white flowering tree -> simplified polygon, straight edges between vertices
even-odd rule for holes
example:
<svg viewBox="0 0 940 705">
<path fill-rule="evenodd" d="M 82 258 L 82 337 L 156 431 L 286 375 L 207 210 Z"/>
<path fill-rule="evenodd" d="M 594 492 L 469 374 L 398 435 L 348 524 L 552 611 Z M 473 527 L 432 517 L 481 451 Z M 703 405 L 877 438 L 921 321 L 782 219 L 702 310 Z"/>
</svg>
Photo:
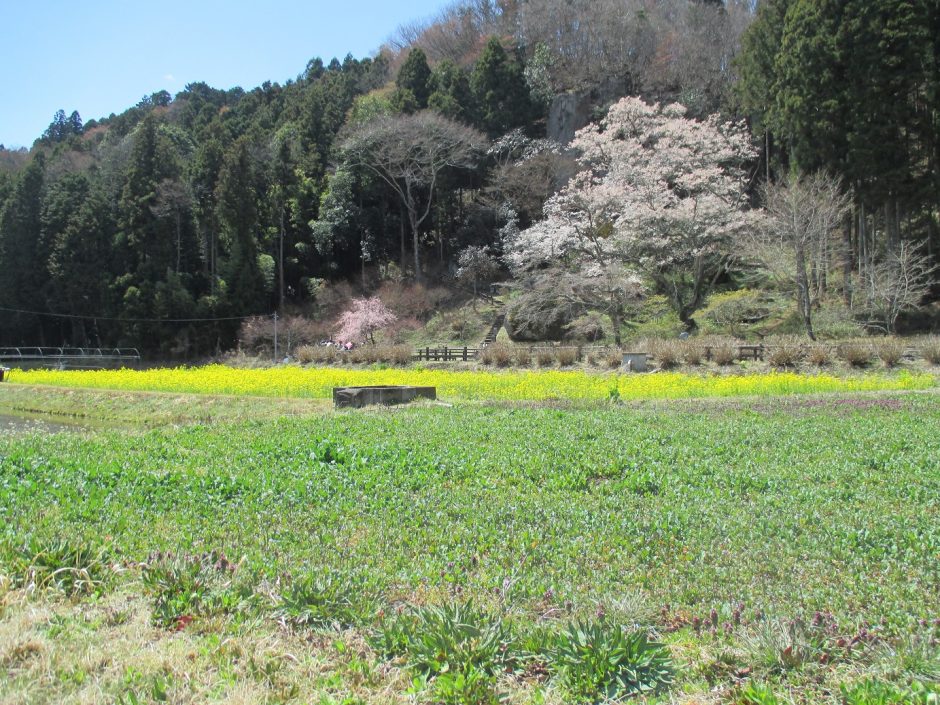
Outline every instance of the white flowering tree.
<svg viewBox="0 0 940 705">
<path fill-rule="evenodd" d="M 743 124 L 721 123 L 716 115 L 701 122 L 687 118 L 683 105 L 650 105 L 637 98 L 625 98 L 612 106 L 604 120 L 580 130 L 572 144 L 580 153 L 581 172 L 545 204 L 545 220 L 513 236 L 505 244 L 509 265 L 518 271 L 560 268 L 581 280 L 584 290 L 593 292 L 594 299 L 603 301 L 617 331 L 624 306 L 642 282 L 666 295 L 685 326 L 694 327 L 693 316 L 718 278 L 727 270 L 735 237 L 752 226 L 745 196 L 746 175 L 742 166 L 756 154 Z"/>
</svg>

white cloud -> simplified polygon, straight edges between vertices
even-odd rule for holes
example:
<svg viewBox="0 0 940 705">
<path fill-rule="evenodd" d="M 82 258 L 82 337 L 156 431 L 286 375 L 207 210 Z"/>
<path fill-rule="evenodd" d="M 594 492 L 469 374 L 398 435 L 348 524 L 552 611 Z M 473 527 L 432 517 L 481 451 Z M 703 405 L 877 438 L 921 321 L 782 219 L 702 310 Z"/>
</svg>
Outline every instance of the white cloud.
<svg viewBox="0 0 940 705">
<path fill-rule="evenodd" d="M 175 78 L 173 74 L 169 73 L 165 74 L 163 78 L 167 81 L 171 82 L 175 82 Z"/>
</svg>

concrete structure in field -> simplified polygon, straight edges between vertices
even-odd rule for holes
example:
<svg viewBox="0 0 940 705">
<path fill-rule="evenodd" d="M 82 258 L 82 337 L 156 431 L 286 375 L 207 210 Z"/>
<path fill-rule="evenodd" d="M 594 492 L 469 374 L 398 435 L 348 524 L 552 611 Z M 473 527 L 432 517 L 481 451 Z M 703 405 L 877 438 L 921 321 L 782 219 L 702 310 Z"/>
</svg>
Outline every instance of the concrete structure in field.
<svg viewBox="0 0 940 705">
<path fill-rule="evenodd" d="M 436 400 L 436 387 L 404 386 L 362 386 L 360 387 L 341 387 L 333 388 L 333 399 L 335 408 L 361 408 L 368 405 L 388 405 L 406 403 L 418 398 Z"/>
<path fill-rule="evenodd" d="M 630 352 L 628 353 L 623 353 L 622 360 L 622 368 L 628 371 L 639 372 L 647 372 L 647 353 L 636 353 Z"/>
</svg>

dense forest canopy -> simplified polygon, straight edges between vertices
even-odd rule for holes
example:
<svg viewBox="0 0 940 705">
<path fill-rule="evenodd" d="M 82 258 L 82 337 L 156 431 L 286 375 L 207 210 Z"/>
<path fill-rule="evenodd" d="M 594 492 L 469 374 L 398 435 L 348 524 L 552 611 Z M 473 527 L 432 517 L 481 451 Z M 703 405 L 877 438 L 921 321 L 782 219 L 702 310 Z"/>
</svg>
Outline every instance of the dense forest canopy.
<svg viewBox="0 0 940 705">
<path fill-rule="evenodd" d="M 740 174 L 750 208 L 762 206 L 762 186 L 824 172 L 851 198 L 834 234 L 824 233 L 808 265 L 806 305 L 836 296 L 854 315 L 867 316 L 900 254 L 911 253 L 920 266 L 937 255 L 940 199 L 940 10 L 928 0 L 459 0 L 427 23 L 404 26 L 372 58 L 312 59 L 295 80 L 227 91 L 194 82 L 174 96 L 161 90 L 120 114 L 85 122 L 77 112 L 59 111 L 29 151 L 0 150 L 0 345 L 130 345 L 163 355 L 202 356 L 230 347 L 243 317 L 288 310 L 316 316 L 324 285 L 351 280 L 366 294 L 383 275 L 460 284 L 459 264 L 485 253 L 523 288 L 537 288 L 540 276 L 517 276 L 508 247 L 565 200 L 573 203 L 574 176 L 584 169 L 583 136 L 571 141 L 590 122 L 602 133 L 607 109 L 625 96 L 639 96 L 645 105 L 682 103 L 682 120 L 718 125 L 745 118 L 752 141 Z M 730 257 L 742 249 L 729 234 L 709 262 L 722 262 L 707 285 L 734 288 L 763 275 L 759 258 Z M 677 277 L 627 260 L 625 278 L 641 284 L 606 301 L 668 293 Z M 707 291 L 695 289 L 695 307 L 679 301 L 677 311 L 688 328 Z M 569 279 L 585 268 L 585 261 L 570 261 Z M 602 229 L 626 221 L 622 212 Z"/>
</svg>

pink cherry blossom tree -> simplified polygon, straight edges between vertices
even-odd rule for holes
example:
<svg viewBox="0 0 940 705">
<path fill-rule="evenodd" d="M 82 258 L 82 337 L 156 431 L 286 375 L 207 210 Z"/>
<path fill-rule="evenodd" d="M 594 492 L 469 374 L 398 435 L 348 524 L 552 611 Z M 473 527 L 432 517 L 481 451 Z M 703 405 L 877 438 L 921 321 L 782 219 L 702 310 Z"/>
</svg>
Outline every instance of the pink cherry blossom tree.
<svg viewBox="0 0 940 705">
<path fill-rule="evenodd" d="M 545 203 L 545 219 L 525 231 L 513 233 L 505 244 L 508 263 L 518 272 L 557 268 L 582 280 L 584 286 L 604 301 L 616 330 L 623 307 L 641 283 L 667 295 L 680 319 L 689 328 L 696 327 L 692 316 L 732 259 L 734 239 L 753 225 L 745 196 L 747 181 L 743 165 L 756 154 L 744 124 L 722 123 L 716 115 L 700 122 L 686 117 L 686 109 L 680 105 L 650 105 L 637 98 L 625 98 L 612 106 L 604 120 L 580 130 L 571 146 L 580 151 L 580 173 Z"/>
<path fill-rule="evenodd" d="M 397 315 L 385 306 L 381 299 L 376 297 L 368 298 L 354 298 L 350 309 L 341 315 L 337 323 L 338 328 L 337 339 L 343 341 L 363 341 L 367 339 L 374 345 L 374 332 L 387 327 L 398 319 Z"/>
</svg>

